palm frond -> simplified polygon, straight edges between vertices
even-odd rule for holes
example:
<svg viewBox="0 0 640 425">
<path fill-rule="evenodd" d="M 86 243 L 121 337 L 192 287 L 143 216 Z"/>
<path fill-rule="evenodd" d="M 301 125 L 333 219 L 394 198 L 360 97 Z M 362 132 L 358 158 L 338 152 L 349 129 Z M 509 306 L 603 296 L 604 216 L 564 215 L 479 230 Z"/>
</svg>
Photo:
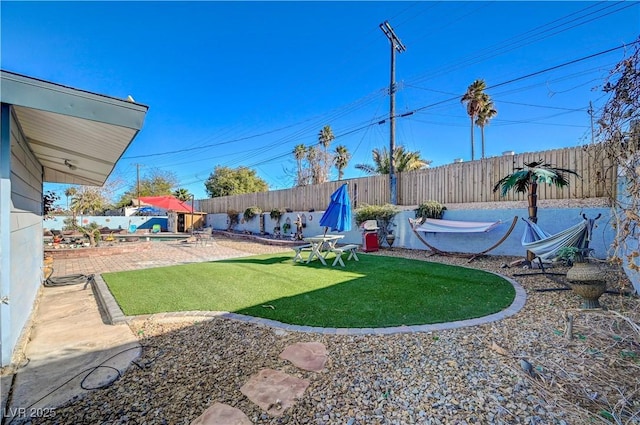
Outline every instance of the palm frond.
<svg viewBox="0 0 640 425">
<path fill-rule="evenodd" d="M 360 170 L 364 172 L 369 175 L 374 175 L 379 174 L 376 169 L 376 168 L 371 165 L 367 164 L 357 164 L 356 163 L 355 168 Z"/>
</svg>

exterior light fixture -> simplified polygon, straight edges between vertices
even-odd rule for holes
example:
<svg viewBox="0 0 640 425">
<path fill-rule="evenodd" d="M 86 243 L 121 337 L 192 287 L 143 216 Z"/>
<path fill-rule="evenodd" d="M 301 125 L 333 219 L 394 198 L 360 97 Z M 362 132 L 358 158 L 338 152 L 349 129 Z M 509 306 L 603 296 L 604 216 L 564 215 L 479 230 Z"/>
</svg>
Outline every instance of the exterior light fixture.
<svg viewBox="0 0 640 425">
<path fill-rule="evenodd" d="M 64 163 L 70 170 L 74 170 L 78 168 L 75 165 L 71 164 L 69 160 L 65 158 Z"/>
</svg>

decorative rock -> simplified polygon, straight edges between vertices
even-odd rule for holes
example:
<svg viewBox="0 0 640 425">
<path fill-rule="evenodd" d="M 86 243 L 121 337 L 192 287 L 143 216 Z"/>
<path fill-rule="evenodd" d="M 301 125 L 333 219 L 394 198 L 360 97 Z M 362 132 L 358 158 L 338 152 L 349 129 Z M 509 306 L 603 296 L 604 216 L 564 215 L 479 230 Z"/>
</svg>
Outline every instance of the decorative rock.
<svg viewBox="0 0 640 425">
<path fill-rule="evenodd" d="M 252 376 L 239 390 L 254 403 L 272 416 L 279 416 L 283 414 L 284 410 L 293 405 L 296 399 L 301 398 L 309 384 L 308 380 L 296 378 L 283 372 L 271 369 L 263 369 L 257 374 Z"/>
<path fill-rule="evenodd" d="M 197 418 L 191 422 L 191 425 L 251 425 L 252 423 L 250 419 L 240 410 L 228 405 L 216 402 L 206 410 Z"/>
<path fill-rule="evenodd" d="M 328 353 L 324 344 L 317 342 L 302 342 L 290 345 L 280 354 L 280 358 L 291 361 L 296 366 L 302 369 L 310 371 L 318 372 L 322 370 L 327 360 Z"/>
<path fill-rule="evenodd" d="M 533 292 L 549 287 L 549 281 L 537 275 L 517 277 L 529 295 L 525 308 L 515 315 L 490 324 L 426 332 L 368 335 L 324 334 L 290 331 L 282 336 L 269 326 L 220 317 L 198 323 L 172 322 L 158 315 L 152 318 L 132 320 L 130 325 L 145 347 L 142 359 L 111 386 L 56 408 L 55 417 L 34 419 L 33 424 L 56 424 L 93 425 L 99 423 L 121 423 L 125 415 L 130 423 L 166 424 L 190 423 L 216 400 L 237 407 L 246 413 L 254 424 L 307 425 L 323 423 L 345 425 L 384 424 L 571 424 L 588 423 L 600 409 L 607 409 L 624 395 L 631 401 L 638 381 L 629 377 L 637 359 L 621 356 L 619 352 L 638 352 L 631 333 L 619 333 L 611 340 L 611 322 L 615 319 L 621 326 L 625 323 L 606 315 L 575 312 L 576 296 L 566 291 Z M 299 370 L 291 374 L 310 379 L 311 384 L 291 409 L 285 409 L 286 399 L 278 393 L 268 401 L 276 411 L 278 398 L 283 415 L 274 417 L 249 401 L 238 389 L 262 368 L 295 370 L 294 365 L 278 357 L 288 345 L 310 340 L 323 342 L 332 356 L 320 374 Z M 453 257 L 429 257 L 430 261 L 473 267 L 509 275 L 520 272 L 520 267 L 499 268 L 511 258 L 481 258 L 472 263 Z M 605 293 L 602 298 L 618 311 L 631 312 L 635 324 L 640 318 L 637 297 L 611 297 Z M 572 308 L 576 317 L 575 334 L 581 333 L 586 339 L 566 340 L 559 329 L 560 313 Z M 424 260 L 424 251 L 394 249 L 383 254 Z M 618 282 L 625 272 L 602 264 L 608 273 L 606 282 Z M 230 243 L 221 237 L 215 245 L 199 248 L 196 253 L 213 252 Z M 160 258 L 147 266 L 163 265 L 171 245 L 163 245 Z M 590 346 L 614 354 L 603 359 L 589 352 Z M 541 379 L 532 380 L 527 370 L 535 371 Z M 194 252 L 177 247 L 178 255 Z M 529 362 L 523 369 L 519 361 L 524 358 Z M 75 273 L 72 269 L 59 268 L 66 274 Z M 592 400 L 590 394 L 600 393 L 597 400 Z M 448 364 L 453 359 L 457 367 Z M 559 385 L 568 391 L 558 391 Z M 143 257 L 138 262 L 151 260 Z"/>
</svg>

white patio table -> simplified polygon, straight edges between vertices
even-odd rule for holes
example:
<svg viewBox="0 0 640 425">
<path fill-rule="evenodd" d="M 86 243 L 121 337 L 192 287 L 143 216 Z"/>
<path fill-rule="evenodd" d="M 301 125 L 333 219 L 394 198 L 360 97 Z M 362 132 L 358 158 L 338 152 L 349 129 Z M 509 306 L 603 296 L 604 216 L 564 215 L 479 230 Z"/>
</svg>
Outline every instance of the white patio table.
<svg viewBox="0 0 640 425">
<path fill-rule="evenodd" d="M 307 242 L 311 243 L 311 252 L 306 262 L 308 264 L 316 257 L 320 260 L 323 265 L 327 265 L 325 259 L 328 253 L 332 251 L 336 244 L 340 239 L 344 238 L 344 235 L 334 235 L 329 234 L 325 235 L 320 235 L 302 238 Z"/>
</svg>

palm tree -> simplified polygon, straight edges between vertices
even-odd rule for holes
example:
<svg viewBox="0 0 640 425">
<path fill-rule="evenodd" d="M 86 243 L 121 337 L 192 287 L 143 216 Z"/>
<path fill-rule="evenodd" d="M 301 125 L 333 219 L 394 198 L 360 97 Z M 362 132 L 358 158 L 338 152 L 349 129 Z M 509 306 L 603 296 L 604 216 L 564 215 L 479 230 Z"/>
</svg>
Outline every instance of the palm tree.
<svg viewBox="0 0 640 425">
<path fill-rule="evenodd" d="M 344 174 L 344 170 L 348 164 L 349 160 L 351 159 L 351 155 L 343 144 L 336 147 L 334 157 L 334 164 L 338 171 L 338 180 L 342 180 Z"/>
<path fill-rule="evenodd" d="M 188 189 L 184 188 L 178 188 L 173 192 L 173 196 L 178 199 L 182 201 L 185 201 L 190 200 L 192 195 L 189 193 Z"/>
<path fill-rule="evenodd" d="M 70 187 L 66 189 L 64 193 L 66 197 L 67 210 L 69 210 L 69 200 L 70 196 L 71 198 L 77 194 L 77 188 L 75 187 Z"/>
<path fill-rule="evenodd" d="M 319 133 L 318 137 L 318 141 L 319 145 L 323 146 L 323 157 L 321 161 L 323 163 L 320 169 L 324 175 L 321 177 L 319 182 L 324 182 L 328 181 L 329 170 L 332 160 L 330 157 L 328 149 L 331 143 L 335 138 L 335 137 L 331 128 L 329 125 L 325 125 Z"/>
<path fill-rule="evenodd" d="M 488 123 L 491 119 L 497 115 L 497 111 L 493 102 L 488 94 L 482 92 L 482 106 L 478 114 L 476 119 L 475 124 L 480 127 L 481 131 L 481 158 L 485 158 L 485 139 L 484 128 Z"/>
<path fill-rule="evenodd" d="M 466 104 L 468 116 L 469 114 L 471 125 L 471 160 L 474 160 L 475 156 L 474 139 L 474 122 L 482 108 L 483 96 L 483 92 L 486 88 L 486 84 L 484 80 L 480 79 L 481 80 L 475 80 L 472 84 L 468 86 L 466 93 L 461 98 L 461 102 Z"/>
<path fill-rule="evenodd" d="M 541 160 L 537 162 L 524 163 L 525 168 L 521 167 L 515 168 L 514 172 L 504 177 L 496 183 L 493 189 L 494 192 L 501 188 L 501 196 L 505 196 L 508 191 L 513 189 L 518 193 L 528 193 L 529 220 L 535 223 L 537 222 L 537 188 L 539 183 L 545 183 L 549 185 L 554 185 L 559 188 L 567 186 L 569 182 L 565 174 L 571 174 L 579 177 L 577 173 L 572 170 L 554 167 Z"/>
<path fill-rule="evenodd" d="M 394 148 L 394 155 L 395 167 L 397 172 L 413 171 L 427 167 L 433 161 L 421 159 L 419 151 L 412 152 L 406 150 L 401 145 Z M 373 175 L 389 174 L 390 170 L 390 159 L 389 152 L 385 147 L 381 150 L 375 149 L 372 152 L 373 164 L 358 164 L 354 167 L 366 173 L 366 174 Z"/>
<path fill-rule="evenodd" d="M 303 172 L 303 161 L 305 158 L 307 149 L 304 144 L 300 144 L 295 147 L 293 153 L 297 163 L 297 185 L 300 186 L 306 185 L 306 179 Z"/>
</svg>

